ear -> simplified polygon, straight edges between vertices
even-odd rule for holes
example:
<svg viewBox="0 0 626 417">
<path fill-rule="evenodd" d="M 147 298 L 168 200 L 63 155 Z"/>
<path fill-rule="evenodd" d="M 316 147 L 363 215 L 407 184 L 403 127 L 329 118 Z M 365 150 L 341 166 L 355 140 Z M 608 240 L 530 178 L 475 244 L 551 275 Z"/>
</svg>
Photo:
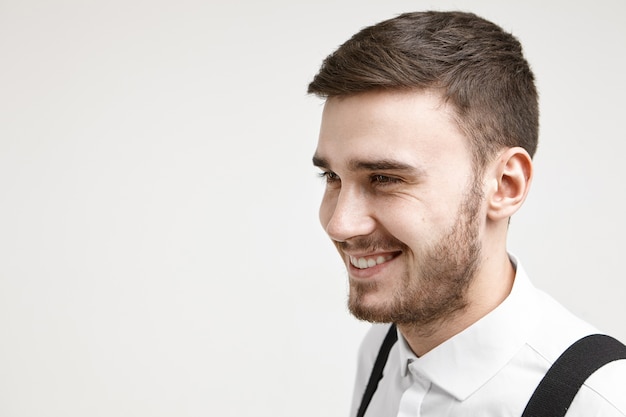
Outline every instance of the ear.
<svg viewBox="0 0 626 417">
<path fill-rule="evenodd" d="M 487 178 L 489 186 L 487 196 L 488 203 L 487 214 L 488 218 L 495 221 L 509 218 L 521 207 L 525 200 L 531 185 L 533 173 L 533 166 L 531 157 L 525 149 L 518 147 L 508 148 L 493 162 L 491 173 L 491 178 Z"/>
</svg>

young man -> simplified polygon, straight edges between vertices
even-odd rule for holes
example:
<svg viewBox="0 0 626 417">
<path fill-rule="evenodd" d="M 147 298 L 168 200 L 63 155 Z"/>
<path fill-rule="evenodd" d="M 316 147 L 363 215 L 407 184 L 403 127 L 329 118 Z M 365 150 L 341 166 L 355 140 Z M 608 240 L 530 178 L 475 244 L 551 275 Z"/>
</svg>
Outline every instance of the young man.
<svg viewBox="0 0 626 417">
<path fill-rule="evenodd" d="M 538 102 L 533 76 L 518 41 L 496 25 L 472 14 L 456 12 L 408 13 L 362 30 L 326 59 L 308 91 L 326 99 L 316 153 L 312 160 L 326 178 L 326 189 L 320 209 L 320 221 L 346 264 L 350 282 L 349 309 L 357 318 L 374 322 L 361 347 L 351 416 L 521 416 L 537 385 L 557 358 L 579 338 L 598 332 L 532 286 L 518 259 L 505 250 L 509 218 L 521 207 L 529 190 L 533 174 L 532 157 L 536 149 L 538 133 Z M 618 360 L 604 366 L 588 378 L 569 407 L 568 416 L 626 416 L 626 361 Z M 387 345 L 388 356 L 381 361 L 382 370 L 367 387 L 382 345 Z"/>
</svg>

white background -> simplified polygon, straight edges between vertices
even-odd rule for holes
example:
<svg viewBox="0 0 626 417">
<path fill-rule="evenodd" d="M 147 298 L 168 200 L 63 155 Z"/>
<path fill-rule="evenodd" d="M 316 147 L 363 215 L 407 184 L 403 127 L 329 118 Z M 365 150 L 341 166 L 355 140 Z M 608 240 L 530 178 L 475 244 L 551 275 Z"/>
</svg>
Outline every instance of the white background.
<svg viewBox="0 0 626 417">
<path fill-rule="evenodd" d="M 569 1 L 386 1 L 375 0 L 171 1 L 158 0 L 66 1 L 0 0 L 0 417 L 81 416 L 347 416 L 357 347 L 367 326 L 351 318 L 345 309 L 346 283 L 344 270 L 317 222 L 317 206 L 323 187 L 309 161 L 315 146 L 322 102 L 304 92 L 324 57 L 362 27 L 410 10 L 461 8 L 481 14 L 518 36 L 535 71 L 541 96 L 542 124 L 534 187 L 525 207 L 512 221 L 509 248 L 520 257 L 535 283 L 603 330 L 626 340 L 626 287 L 622 264 L 626 235 L 624 174 L 626 98 L 626 4 L 623 0 Z"/>
</svg>

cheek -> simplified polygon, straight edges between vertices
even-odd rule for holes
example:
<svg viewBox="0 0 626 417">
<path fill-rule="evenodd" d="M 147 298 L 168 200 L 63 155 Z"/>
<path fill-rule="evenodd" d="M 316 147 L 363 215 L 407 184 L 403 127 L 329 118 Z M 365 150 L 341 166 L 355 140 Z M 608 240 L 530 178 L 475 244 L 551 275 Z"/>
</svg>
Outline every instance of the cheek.
<svg viewBox="0 0 626 417">
<path fill-rule="evenodd" d="M 388 204 L 380 208 L 380 212 L 385 214 L 379 220 L 380 224 L 387 232 L 406 245 L 412 248 L 418 248 L 423 246 L 430 242 L 433 237 L 438 234 L 439 229 L 444 227 L 450 220 L 450 216 L 447 211 L 443 213 L 433 207 L 433 203 L 424 201 L 396 201 L 395 204 Z"/>
<path fill-rule="evenodd" d="M 396 199 L 392 201 L 387 201 L 376 208 L 376 216 L 379 226 L 386 233 L 401 241 L 406 244 L 408 244 L 416 239 L 419 239 L 425 223 L 424 210 L 417 205 L 410 201 L 405 201 L 401 199 Z"/>
</svg>

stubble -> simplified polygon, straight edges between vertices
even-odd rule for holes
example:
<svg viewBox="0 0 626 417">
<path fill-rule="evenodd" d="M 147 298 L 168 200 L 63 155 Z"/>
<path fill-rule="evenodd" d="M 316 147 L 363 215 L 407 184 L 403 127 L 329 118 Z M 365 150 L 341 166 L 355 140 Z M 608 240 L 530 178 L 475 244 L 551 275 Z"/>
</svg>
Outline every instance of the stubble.
<svg viewBox="0 0 626 417">
<path fill-rule="evenodd" d="M 443 320 L 467 306 L 467 292 L 479 265 L 481 249 L 479 238 L 480 218 L 478 214 L 483 197 L 482 190 L 472 180 L 472 185 L 459 208 L 455 223 L 439 241 L 427 247 L 419 254 L 415 254 L 417 263 L 414 271 L 406 271 L 401 278 L 401 283 L 385 303 L 377 306 L 367 305 L 364 300 L 368 294 L 377 291 L 379 285 L 375 282 L 366 283 L 351 281 L 348 305 L 350 311 L 356 318 L 370 322 L 408 324 L 422 327 Z M 407 247 L 399 242 L 386 241 L 381 243 L 369 242 L 370 246 Z"/>
</svg>

